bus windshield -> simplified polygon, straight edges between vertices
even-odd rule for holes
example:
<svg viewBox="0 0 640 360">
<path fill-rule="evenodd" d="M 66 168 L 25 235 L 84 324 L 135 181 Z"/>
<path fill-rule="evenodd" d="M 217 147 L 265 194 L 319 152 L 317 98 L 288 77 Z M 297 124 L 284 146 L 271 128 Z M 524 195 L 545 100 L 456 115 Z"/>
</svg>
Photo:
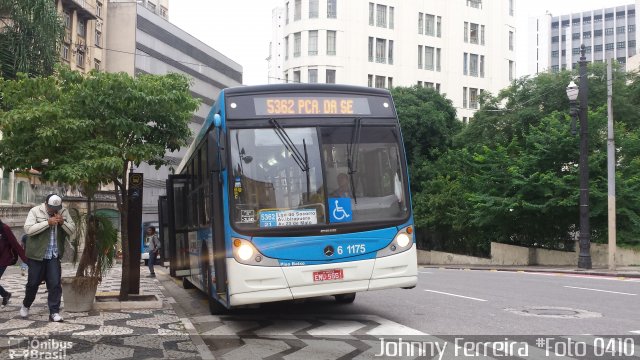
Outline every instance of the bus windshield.
<svg viewBox="0 0 640 360">
<path fill-rule="evenodd" d="M 346 126 L 287 128 L 235 129 L 230 131 L 231 173 L 230 195 L 232 199 L 232 221 L 239 230 L 328 225 L 343 223 L 374 222 L 401 220 L 408 216 L 406 183 L 402 167 L 398 129 L 393 126 Z M 357 144 L 354 144 L 354 131 L 358 131 Z"/>
</svg>

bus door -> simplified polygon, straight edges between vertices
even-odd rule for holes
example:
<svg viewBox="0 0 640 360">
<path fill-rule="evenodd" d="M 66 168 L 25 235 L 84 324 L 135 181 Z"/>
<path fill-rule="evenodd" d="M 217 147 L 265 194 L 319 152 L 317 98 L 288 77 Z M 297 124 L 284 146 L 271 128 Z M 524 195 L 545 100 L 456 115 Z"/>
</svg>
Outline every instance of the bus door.
<svg viewBox="0 0 640 360">
<path fill-rule="evenodd" d="M 159 224 L 158 233 L 161 246 L 161 251 L 160 256 L 161 262 L 164 266 L 164 262 L 168 259 L 169 252 L 168 245 L 168 228 L 169 224 L 168 217 L 168 211 L 167 196 L 159 196 L 158 201 L 158 216 Z"/>
<path fill-rule="evenodd" d="M 170 175 L 167 181 L 168 233 L 168 237 L 170 268 L 170 275 L 175 277 L 188 276 L 190 273 L 189 252 L 188 231 L 188 211 L 187 207 L 188 179 L 187 175 Z"/>
<path fill-rule="evenodd" d="M 219 129 L 213 129 L 209 134 L 208 143 L 214 145 L 210 146 L 209 167 L 211 169 L 210 184 L 210 198 L 212 213 L 211 225 L 212 227 L 212 238 L 216 293 L 222 299 L 226 302 L 227 291 L 226 255 L 223 198 L 223 184 L 222 180 L 224 165 L 224 152 L 219 150 L 225 146 L 216 140 L 222 137 L 215 133 Z"/>
</svg>

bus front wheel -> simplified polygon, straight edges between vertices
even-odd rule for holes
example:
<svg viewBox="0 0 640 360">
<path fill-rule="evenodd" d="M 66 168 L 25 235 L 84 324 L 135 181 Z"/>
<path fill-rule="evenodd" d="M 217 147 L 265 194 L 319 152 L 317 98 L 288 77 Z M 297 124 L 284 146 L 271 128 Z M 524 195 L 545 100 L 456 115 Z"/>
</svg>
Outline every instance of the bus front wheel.
<svg viewBox="0 0 640 360">
<path fill-rule="evenodd" d="M 346 293 L 348 294 L 344 294 L 334 295 L 336 302 L 344 304 L 353 303 L 355 299 L 356 295 L 356 293 Z"/>
</svg>

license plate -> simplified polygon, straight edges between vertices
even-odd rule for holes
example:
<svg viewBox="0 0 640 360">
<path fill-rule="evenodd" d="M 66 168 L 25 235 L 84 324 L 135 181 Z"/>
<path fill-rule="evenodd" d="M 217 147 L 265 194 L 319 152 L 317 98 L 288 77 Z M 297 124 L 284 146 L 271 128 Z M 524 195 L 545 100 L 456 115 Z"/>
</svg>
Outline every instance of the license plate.
<svg viewBox="0 0 640 360">
<path fill-rule="evenodd" d="M 322 281 L 337 280 L 343 279 L 344 275 L 342 269 L 333 269 L 331 270 L 325 270 L 321 271 L 313 272 L 313 276 L 314 282 Z"/>
</svg>

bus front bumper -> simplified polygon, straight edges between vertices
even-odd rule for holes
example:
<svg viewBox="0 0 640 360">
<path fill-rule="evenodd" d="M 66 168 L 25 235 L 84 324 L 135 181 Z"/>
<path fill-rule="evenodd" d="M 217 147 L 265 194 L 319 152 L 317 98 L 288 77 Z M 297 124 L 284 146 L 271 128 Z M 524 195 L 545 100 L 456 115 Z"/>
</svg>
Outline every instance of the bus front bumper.
<svg viewBox="0 0 640 360">
<path fill-rule="evenodd" d="M 417 283 L 417 267 L 416 248 L 415 244 L 408 250 L 398 254 L 374 259 L 358 261 L 316 265 L 284 267 L 265 267 L 245 265 L 237 262 L 233 258 L 227 260 L 229 283 L 230 305 L 235 306 L 340 294 L 394 288 L 407 288 L 414 287 Z M 319 282 L 314 282 L 313 272 L 341 269 L 344 275 L 344 279 Z"/>
</svg>

